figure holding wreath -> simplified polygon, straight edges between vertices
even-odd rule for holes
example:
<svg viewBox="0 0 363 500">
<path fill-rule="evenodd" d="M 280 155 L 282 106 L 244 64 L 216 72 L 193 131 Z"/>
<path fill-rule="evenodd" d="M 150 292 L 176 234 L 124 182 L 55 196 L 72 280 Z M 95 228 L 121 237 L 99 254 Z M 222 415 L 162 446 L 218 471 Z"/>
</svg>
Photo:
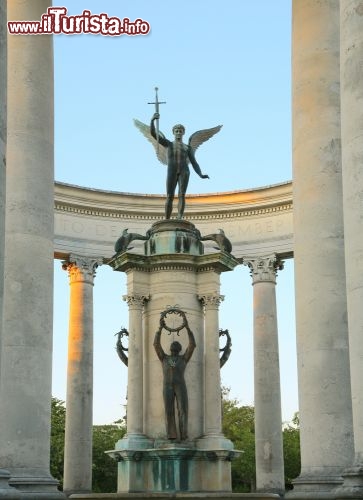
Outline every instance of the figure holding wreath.
<svg viewBox="0 0 363 500">
<path fill-rule="evenodd" d="M 190 359 L 196 346 L 194 335 L 188 326 L 184 313 L 178 309 L 170 309 L 161 314 L 160 329 L 155 333 L 154 347 L 158 357 L 162 363 L 163 373 L 163 394 L 165 411 L 166 429 L 168 439 L 173 440 L 177 439 L 177 430 L 175 412 L 175 400 L 177 405 L 178 413 L 180 440 L 182 441 L 188 439 L 188 398 L 187 389 L 184 376 L 186 366 Z M 173 329 L 166 326 L 165 321 L 165 315 L 171 313 L 183 316 L 183 328 L 185 327 L 188 334 L 189 344 L 184 354 L 180 354 L 182 348 L 181 344 L 177 341 L 172 342 L 170 346 L 170 355 L 165 353 L 161 345 L 160 341 L 162 329 L 165 328 L 170 332 L 179 330 L 182 328 Z"/>
</svg>

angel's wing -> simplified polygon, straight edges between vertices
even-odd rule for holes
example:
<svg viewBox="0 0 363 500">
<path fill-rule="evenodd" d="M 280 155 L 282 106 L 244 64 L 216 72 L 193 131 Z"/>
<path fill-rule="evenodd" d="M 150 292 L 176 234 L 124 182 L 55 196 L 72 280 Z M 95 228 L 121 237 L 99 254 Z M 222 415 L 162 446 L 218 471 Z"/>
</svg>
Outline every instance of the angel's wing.
<svg viewBox="0 0 363 500">
<path fill-rule="evenodd" d="M 222 127 L 222 125 L 220 125 L 215 127 L 198 131 L 192 134 L 189 139 L 189 145 L 194 151 L 203 143 L 209 139 L 214 135 L 219 132 Z"/>
<path fill-rule="evenodd" d="M 167 165 L 167 148 L 162 145 L 156 141 L 150 132 L 150 127 L 136 119 L 134 119 L 134 124 L 147 139 L 154 147 L 157 156 L 160 162 Z M 163 134 L 159 131 L 159 136 L 165 138 Z"/>
</svg>

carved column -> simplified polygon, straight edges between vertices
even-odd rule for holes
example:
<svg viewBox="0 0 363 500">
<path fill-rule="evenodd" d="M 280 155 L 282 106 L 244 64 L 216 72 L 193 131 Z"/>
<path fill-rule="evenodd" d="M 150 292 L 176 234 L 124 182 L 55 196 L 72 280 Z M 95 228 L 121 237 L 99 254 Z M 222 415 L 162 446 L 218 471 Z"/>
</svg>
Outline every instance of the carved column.
<svg viewBox="0 0 363 500">
<path fill-rule="evenodd" d="M 349 335 L 352 400 L 355 456 L 350 468 L 344 472 L 344 482 L 342 490 L 350 498 L 363 498 L 363 340 L 363 290 L 362 286 L 363 254 L 362 237 L 363 233 L 362 204 L 363 182 L 362 174 L 363 156 L 363 39 L 363 0 L 340 0 L 340 34 L 341 113 L 342 155 L 344 221 L 345 253 Z"/>
<path fill-rule="evenodd" d="M 101 264 L 103 260 L 74 255 L 70 255 L 68 261 L 63 262 L 62 268 L 68 271 L 70 283 L 70 305 L 68 351 L 65 442 L 64 463 L 64 490 L 67 495 L 74 493 L 86 493 L 92 491 L 92 443 L 93 367 L 93 286 L 96 267 Z"/>
<path fill-rule="evenodd" d="M 220 440 L 222 433 L 222 426 L 221 405 L 217 403 L 221 398 L 220 356 L 219 347 L 219 305 L 224 300 L 224 296 L 216 294 L 198 296 L 204 306 L 205 320 L 204 326 L 205 338 L 205 370 L 204 374 L 205 380 L 205 392 L 204 397 L 205 401 L 204 412 L 204 435 L 211 444 L 215 439 Z"/>
<path fill-rule="evenodd" d="M 129 308 L 129 332 L 128 355 L 128 382 L 127 405 L 127 439 L 135 445 L 135 440 L 143 439 L 143 365 L 144 361 L 143 356 L 143 308 L 149 297 L 145 295 L 137 294 L 130 294 L 123 297 L 127 303 Z"/>
<path fill-rule="evenodd" d="M 292 96 L 293 164 L 294 242 L 296 320 L 301 448 L 301 474 L 294 484 L 294 490 L 291 495 L 298 498 L 307 493 L 314 495 L 315 499 L 326 497 L 342 481 L 341 473 L 352 460 L 352 419 L 349 362 L 346 295 L 342 193 L 340 100 L 340 83 L 339 0 L 293 0 L 292 43 Z"/>
<path fill-rule="evenodd" d="M 245 257 L 242 262 L 249 267 L 252 278 L 253 290 L 254 328 L 254 381 L 255 403 L 255 439 L 256 461 L 256 488 L 258 492 L 270 492 L 283 494 L 285 489 L 284 480 L 284 466 L 283 457 L 281 403 L 279 361 L 276 301 L 275 288 L 277 270 L 282 269 L 284 264 L 274 255 L 260 257 Z"/>
<path fill-rule="evenodd" d="M 21 490 L 24 498 L 58 498 L 64 495 L 57 490 L 57 482 L 51 477 L 49 469 L 53 310 L 54 203 L 53 90 L 53 41 L 50 35 L 32 36 L 8 36 L 7 139 L 5 268 L 3 328 L 1 343 L 0 418 L 0 465 L 11 472 L 10 484 Z M 10 0 L 7 5 L 8 20 L 39 20 L 50 5 L 50 1 L 25 2 L 20 0 Z"/>
</svg>

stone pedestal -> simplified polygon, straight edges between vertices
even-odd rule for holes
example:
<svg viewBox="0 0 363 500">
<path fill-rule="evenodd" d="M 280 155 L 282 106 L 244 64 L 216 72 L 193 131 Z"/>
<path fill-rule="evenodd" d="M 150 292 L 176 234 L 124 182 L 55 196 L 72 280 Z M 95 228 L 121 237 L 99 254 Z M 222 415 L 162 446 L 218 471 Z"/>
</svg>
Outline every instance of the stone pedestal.
<svg viewBox="0 0 363 500">
<path fill-rule="evenodd" d="M 148 232 L 150 237 L 145 246 L 145 256 L 125 252 L 115 256 L 110 263 L 114 270 L 127 273 L 127 299 L 130 309 L 129 358 L 127 434 L 109 454 L 119 461 L 118 492 L 156 492 L 205 491 L 218 492 L 231 490 L 230 461 L 234 454 L 232 443 L 223 436 L 221 428 L 221 398 L 220 385 L 218 308 L 221 297 L 219 293 L 221 272 L 231 270 L 238 264 L 232 255 L 222 252 L 204 255 L 199 231 L 188 221 L 167 220 L 156 222 Z M 167 440 L 164 412 L 162 364 L 155 351 L 154 344 L 155 333 L 160 329 L 162 313 L 176 307 L 182 311 L 195 338 L 196 347 L 185 369 L 185 378 L 188 394 L 188 438 L 181 440 L 179 433 L 176 440 Z M 182 346 L 182 355 L 187 348 L 189 335 L 184 327 L 177 331 L 170 326 L 170 330 L 165 330 L 160 336 L 163 352 L 168 353 L 172 341 L 178 341 Z M 173 316 L 169 325 L 178 325 L 181 318 Z"/>
<path fill-rule="evenodd" d="M 156 440 L 153 448 L 142 450 L 132 450 L 120 449 L 108 453 L 119 462 L 118 484 L 132 493 L 143 492 L 162 492 L 166 493 L 185 492 L 215 492 L 230 491 L 230 463 L 236 452 L 229 450 L 198 450 L 192 442 L 174 444 L 170 443 L 162 444 Z"/>
<path fill-rule="evenodd" d="M 278 499 L 282 499 L 278 494 L 259 493 L 247 493 L 249 494 L 227 492 L 219 493 L 192 493 L 180 492 L 172 494 L 164 493 L 151 493 L 147 494 L 143 493 L 98 493 L 87 495 L 79 494 L 71 495 L 71 499 L 108 500 L 143 500 L 147 499 L 154 500 L 163 500 L 172 498 L 178 500 L 255 500 Z"/>
</svg>

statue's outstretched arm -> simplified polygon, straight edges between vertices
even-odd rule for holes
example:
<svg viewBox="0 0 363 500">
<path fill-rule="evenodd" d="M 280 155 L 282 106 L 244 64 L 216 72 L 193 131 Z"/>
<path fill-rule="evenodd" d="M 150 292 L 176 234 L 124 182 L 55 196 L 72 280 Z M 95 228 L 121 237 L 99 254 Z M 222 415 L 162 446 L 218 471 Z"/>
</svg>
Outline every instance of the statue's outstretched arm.
<svg viewBox="0 0 363 500">
<path fill-rule="evenodd" d="M 150 132 L 152 136 L 156 141 L 157 139 L 155 125 L 154 123 L 157 118 L 158 120 L 158 115 L 156 112 L 151 119 L 150 128 Z M 168 147 L 170 142 L 169 142 L 161 132 L 159 132 L 158 143 L 165 147 Z"/>
<path fill-rule="evenodd" d="M 161 328 L 156 332 L 153 344 L 157 355 L 160 361 L 162 361 L 164 360 L 166 355 L 162 348 L 160 340 L 161 334 Z"/>
<path fill-rule="evenodd" d="M 196 161 L 193 149 L 190 146 L 188 149 L 188 154 L 190 162 L 192 166 L 195 171 L 199 176 L 200 177 L 204 179 L 209 178 L 209 176 L 205 174 L 203 174 L 197 161 Z"/>
<path fill-rule="evenodd" d="M 189 328 L 187 328 L 189 343 L 187 348 L 184 354 L 184 358 L 186 362 L 187 364 L 191 358 L 193 353 L 196 346 L 196 344 L 194 336 L 192 332 Z"/>
</svg>

